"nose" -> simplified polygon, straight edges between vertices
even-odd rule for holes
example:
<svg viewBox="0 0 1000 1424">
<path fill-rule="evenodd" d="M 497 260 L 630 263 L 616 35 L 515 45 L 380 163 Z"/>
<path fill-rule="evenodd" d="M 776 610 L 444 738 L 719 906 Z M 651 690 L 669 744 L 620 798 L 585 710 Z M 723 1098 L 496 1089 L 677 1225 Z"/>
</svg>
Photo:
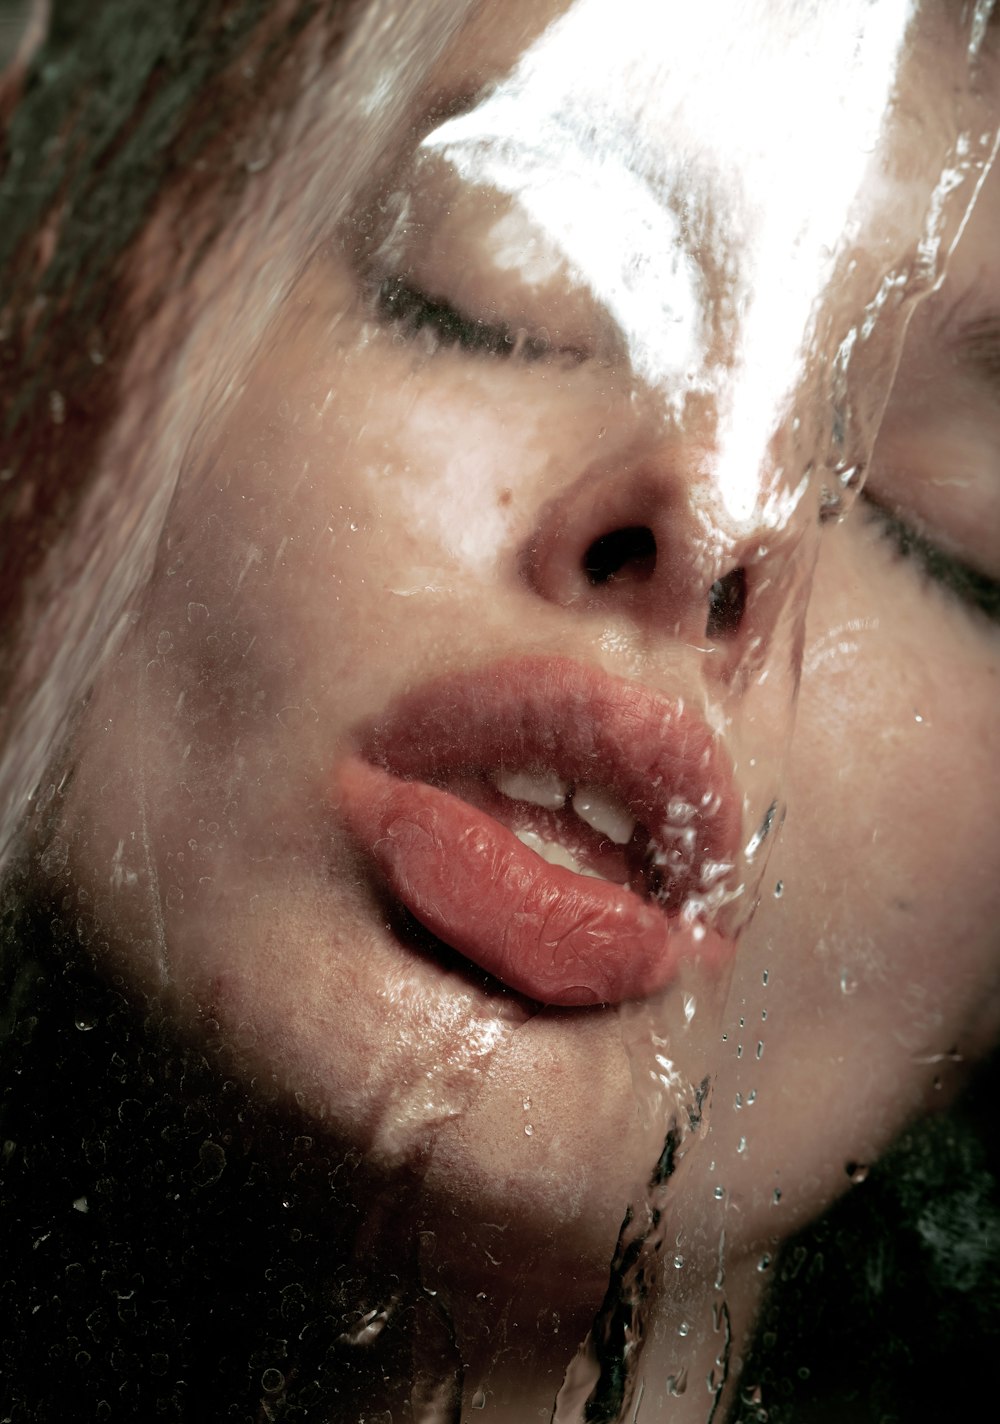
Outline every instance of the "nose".
<svg viewBox="0 0 1000 1424">
<path fill-rule="evenodd" d="M 533 589 L 548 601 L 582 612 L 607 616 L 624 615 L 649 632 L 720 652 L 719 665 L 733 666 L 760 636 L 759 599 L 773 584 L 773 549 L 764 547 L 759 526 L 738 531 L 727 527 L 714 492 L 711 448 L 694 448 L 680 439 L 641 443 L 608 459 L 596 460 L 540 510 L 531 539 L 523 551 L 523 574 Z"/>
</svg>

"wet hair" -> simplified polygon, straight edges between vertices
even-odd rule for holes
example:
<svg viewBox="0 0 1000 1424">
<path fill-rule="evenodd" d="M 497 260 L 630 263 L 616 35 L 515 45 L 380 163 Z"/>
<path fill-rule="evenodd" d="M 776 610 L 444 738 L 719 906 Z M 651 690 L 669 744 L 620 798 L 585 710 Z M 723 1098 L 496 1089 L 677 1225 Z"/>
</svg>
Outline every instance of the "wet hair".
<svg viewBox="0 0 1000 1424">
<path fill-rule="evenodd" d="M 982 1363 L 992 1360 L 1000 1339 L 1000 1139 L 996 1127 L 996 1105 L 1000 1082 L 1000 1057 L 997 1053 L 950 1111 L 913 1124 L 869 1171 L 850 1163 L 851 1192 L 824 1216 L 786 1244 L 770 1268 L 774 1278 L 758 1319 L 733 1424 L 841 1424 L 914 1424 L 963 1417 L 962 1399 L 976 1398 L 985 1407 L 995 1387 Z"/>
<path fill-rule="evenodd" d="M 245 156 L 256 126 L 295 99 L 297 45 L 311 19 L 323 24 L 317 44 L 336 49 L 360 0 L 163 0 L 52 0 L 48 31 L 24 73 L 0 90 L 0 482 L 0 606 L 5 611 L 0 641 L 0 684 L 8 690 L 0 717 L 0 734 L 17 719 L 22 699 L 15 675 L 32 624 L 32 583 L 51 547 L 71 525 L 93 470 L 100 443 L 124 398 L 120 382 L 125 360 L 166 295 L 188 284 L 253 174 Z M 137 301 L 131 289 L 130 260 L 155 211 L 169 214 L 161 245 L 163 271 Z"/>
</svg>

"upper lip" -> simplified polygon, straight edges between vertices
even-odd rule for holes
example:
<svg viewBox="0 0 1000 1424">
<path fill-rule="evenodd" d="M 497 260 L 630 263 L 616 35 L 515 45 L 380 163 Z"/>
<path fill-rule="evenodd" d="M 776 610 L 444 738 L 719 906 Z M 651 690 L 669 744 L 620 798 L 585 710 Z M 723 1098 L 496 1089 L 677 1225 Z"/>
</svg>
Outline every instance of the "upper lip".
<svg viewBox="0 0 1000 1424">
<path fill-rule="evenodd" d="M 717 735 L 684 702 L 588 665 L 558 657 L 528 656 L 503 659 L 470 671 L 434 679 L 401 697 L 361 734 L 361 755 L 399 777 L 441 784 L 460 772 L 490 772 L 500 768 L 552 770 L 569 783 L 599 784 L 615 794 L 647 830 L 653 846 L 669 850 L 677 840 L 679 804 L 693 807 L 686 853 L 685 894 L 697 892 L 707 873 L 717 882 L 720 867 L 734 864 L 740 829 L 740 810 L 730 760 Z"/>
</svg>

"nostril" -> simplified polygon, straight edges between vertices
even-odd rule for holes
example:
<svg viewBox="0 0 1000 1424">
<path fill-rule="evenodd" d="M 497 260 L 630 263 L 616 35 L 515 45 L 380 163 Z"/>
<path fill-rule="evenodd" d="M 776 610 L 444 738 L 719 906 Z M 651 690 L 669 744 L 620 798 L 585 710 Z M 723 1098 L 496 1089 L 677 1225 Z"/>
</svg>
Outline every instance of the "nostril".
<svg viewBox="0 0 1000 1424">
<path fill-rule="evenodd" d="M 603 585 L 615 580 L 642 582 L 651 578 L 655 570 L 657 551 L 655 538 L 651 529 L 645 526 L 629 526 L 615 530 L 596 539 L 588 548 L 583 560 L 583 569 L 591 585 Z"/>
<path fill-rule="evenodd" d="M 745 569 L 739 566 L 713 583 L 709 591 L 709 607 L 706 625 L 706 637 L 713 640 L 721 640 L 735 635 L 739 630 L 745 611 L 747 599 L 747 578 Z"/>
</svg>

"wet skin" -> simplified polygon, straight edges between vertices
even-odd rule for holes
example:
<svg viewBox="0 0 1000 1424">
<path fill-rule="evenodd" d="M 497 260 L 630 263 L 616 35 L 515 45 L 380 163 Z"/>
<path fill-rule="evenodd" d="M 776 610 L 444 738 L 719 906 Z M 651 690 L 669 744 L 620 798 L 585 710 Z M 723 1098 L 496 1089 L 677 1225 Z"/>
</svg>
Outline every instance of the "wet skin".
<svg viewBox="0 0 1000 1424">
<path fill-rule="evenodd" d="M 101 672 L 77 738 L 60 833 L 71 840 L 70 874 L 91 894 L 114 957 L 142 987 L 164 994 L 194 1033 L 199 1019 L 216 1019 L 241 1073 L 273 1077 L 341 1138 L 388 1164 L 422 1162 L 428 1222 L 458 1214 L 465 1235 L 442 1275 L 501 1297 L 511 1281 L 557 1278 L 570 1336 L 599 1297 L 622 1211 L 659 1151 L 663 1125 L 635 1110 L 630 1010 L 540 1011 L 402 929 L 399 905 L 338 807 L 336 769 L 395 700 L 428 680 L 511 658 L 567 658 L 662 694 L 698 702 L 704 667 L 676 629 L 707 614 L 707 583 L 670 577 L 697 525 L 685 516 L 699 468 L 691 447 L 665 441 L 657 402 L 631 398 L 633 377 L 608 362 L 515 361 L 446 344 L 432 350 L 376 310 L 349 250 L 331 241 L 309 268 L 233 403 L 209 422 L 174 503 L 150 586 L 121 653 Z M 873 1159 L 913 1111 L 947 1099 L 961 1066 L 987 1049 L 997 1029 L 998 818 L 996 808 L 998 637 L 995 597 L 960 570 L 1000 578 L 1000 390 L 996 377 L 1000 344 L 1000 174 L 990 179 L 944 286 L 916 312 L 863 499 L 844 523 L 824 528 L 806 627 L 801 689 L 785 785 L 788 813 L 754 924 L 741 941 L 725 1006 L 698 1015 L 671 1048 L 685 1079 L 716 1074 L 710 1138 L 692 1156 L 679 1222 L 724 1212 L 731 1264 L 752 1261 L 849 1185 L 843 1164 Z M 595 588 L 585 569 L 595 539 L 639 525 L 651 529 L 663 557 L 651 577 L 617 577 Z M 875 502 L 928 541 L 905 557 Z"/>
</svg>

